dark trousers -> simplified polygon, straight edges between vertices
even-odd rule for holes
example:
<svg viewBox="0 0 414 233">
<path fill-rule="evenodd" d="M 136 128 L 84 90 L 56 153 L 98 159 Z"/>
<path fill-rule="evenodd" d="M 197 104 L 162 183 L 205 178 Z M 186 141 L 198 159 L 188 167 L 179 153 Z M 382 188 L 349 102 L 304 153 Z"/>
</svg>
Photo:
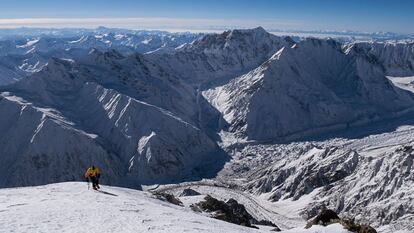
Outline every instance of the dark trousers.
<svg viewBox="0 0 414 233">
<path fill-rule="evenodd" d="M 97 177 L 89 177 L 89 178 L 92 183 L 93 188 L 98 188 L 99 186 L 99 178 Z"/>
</svg>

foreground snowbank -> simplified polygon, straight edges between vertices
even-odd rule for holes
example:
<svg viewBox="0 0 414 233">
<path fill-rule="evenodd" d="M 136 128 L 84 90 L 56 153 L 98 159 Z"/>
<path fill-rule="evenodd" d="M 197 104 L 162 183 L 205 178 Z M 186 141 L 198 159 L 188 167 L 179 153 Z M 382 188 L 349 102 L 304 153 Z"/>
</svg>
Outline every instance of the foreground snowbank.
<svg viewBox="0 0 414 233">
<path fill-rule="evenodd" d="M 33 187 L 20 188 L 0 189 L 0 232 L 52 232 L 56 231 L 63 232 L 135 232 L 224 232 L 228 233 L 237 232 L 269 232 L 262 230 L 257 230 L 240 226 L 209 218 L 193 212 L 189 209 L 173 205 L 154 199 L 150 193 L 115 187 L 103 187 L 103 192 L 92 191 L 87 189 L 86 183 L 70 182 Z M 314 233 L 345 232 L 340 225 L 333 225 L 325 228 L 317 226 L 307 230 L 290 230 L 285 232 L 294 233 Z"/>
</svg>

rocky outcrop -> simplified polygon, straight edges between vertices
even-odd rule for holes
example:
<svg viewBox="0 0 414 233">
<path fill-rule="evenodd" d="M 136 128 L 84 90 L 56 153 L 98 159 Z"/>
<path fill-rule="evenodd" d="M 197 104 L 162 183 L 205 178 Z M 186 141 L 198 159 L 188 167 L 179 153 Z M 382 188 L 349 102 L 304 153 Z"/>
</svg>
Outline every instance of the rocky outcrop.
<svg viewBox="0 0 414 233">
<path fill-rule="evenodd" d="M 352 232 L 361 233 L 377 233 L 377 231 L 372 227 L 368 225 L 364 224 L 356 224 L 354 219 L 345 218 L 341 218 L 339 222 L 344 226 L 344 229 L 346 229 Z"/>
<path fill-rule="evenodd" d="M 308 222 L 306 228 L 310 228 L 313 225 L 321 225 L 325 226 L 332 223 L 337 222 L 338 222 L 340 218 L 339 217 L 333 210 L 327 209 L 323 209 L 315 218 Z"/>
<path fill-rule="evenodd" d="M 201 195 L 200 193 L 190 188 L 186 188 L 186 190 L 185 188 L 179 196 L 181 197 L 190 196 L 196 196 Z"/>
<path fill-rule="evenodd" d="M 352 232 L 361 233 L 377 233 L 377 231 L 372 227 L 368 225 L 364 224 L 356 224 L 354 219 L 346 218 L 339 218 L 339 217 L 335 211 L 328 209 L 325 208 L 321 210 L 321 211 L 317 216 L 308 222 L 305 228 L 309 228 L 313 225 L 321 225 L 326 226 L 330 224 L 339 223 L 343 225 L 344 229 L 348 230 Z"/>
<path fill-rule="evenodd" d="M 240 204 L 234 199 L 230 199 L 226 202 L 218 200 L 208 195 L 207 194 L 204 201 L 196 204 L 196 205 L 200 210 L 210 212 L 212 213 L 212 217 L 225 221 L 244 226 L 249 227 L 255 227 L 251 224 L 259 224 L 271 226 L 275 227 L 275 229 L 279 229 L 275 224 L 268 221 L 259 221 L 252 217 L 245 209 L 244 205 Z"/>
<path fill-rule="evenodd" d="M 170 203 L 175 205 L 182 206 L 183 206 L 183 203 L 177 198 L 173 195 L 168 193 L 160 192 L 155 192 L 154 195 L 159 199 Z"/>
</svg>

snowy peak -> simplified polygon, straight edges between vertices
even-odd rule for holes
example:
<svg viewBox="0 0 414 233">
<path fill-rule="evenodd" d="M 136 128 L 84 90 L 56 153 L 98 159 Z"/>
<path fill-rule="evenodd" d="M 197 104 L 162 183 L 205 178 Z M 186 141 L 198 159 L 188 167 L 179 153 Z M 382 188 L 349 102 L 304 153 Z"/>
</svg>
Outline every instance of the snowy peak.
<svg viewBox="0 0 414 233">
<path fill-rule="evenodd" d="M 273 35 L 264 30 L 261 26 L 260 28 L 248 29 L 243 29 L 226 31 L 220 34 L 214 34 L 206 35 L 202 38 L 183 48 L 188 50 L 192 50 L 202 52 L 212 52 L 220 49 L 233 51 L 239 49 L 244 50 L 248 50 L 255 47 L 264 50 L 268 49 L 272 49 L 271 47 L 283 41 L 289 43 L 287 42 L 291 42 L 288 37 L 283 39 L 279 37 Z"/>
<path fill-rule="evenodd" d="M 49 59 L 46 66 L 44 67 L 44 71 L 47 72 L 51 72 L 67 70 L 71 70 L 75 61 L 69 59 L 55 58 L 53 57 Z"/>
<path fill-rule="evenodd" d="M 385 76 L 382 67 L 365 56 L 344 53 L 339 44 L 332 40 L 309 39 L 292 46 L 287 46 L 279 50 L 266 62 L 252 71 L 233 80 L 228 84 L 204 92 L 204 96 L 219 110 L 230 125 L 230 130 L 242 137 L 258 140 L 271 140 L 292 135 L 299 137 L 318 132 L 318 128 L 323 131 L 329 131 L 330 127 L 340 127 L 362 121 L 372 121 L 411 107 L 414 102 L 411 94 L 395 89 Z"/>
<path fill-rule="evenodd" d="M 238 29 L 230 30 L 233 32 L 244 33 L 261 34 L 261 35 L 269 33 L 261 26 L 258 26 L 258 27 L 250 29 Z"/>
<path fill-rule="evenodd" d="M 89 51 L 87 55 L 76 60 L 78 60 L 82 63 L 93 65 L 102 66 L 108 65 L 109 62 L 110 64 L 112 60 L 120 60 L 125 58 L 125 56 L 124 56 L 117 51 L 112 49 L 111 49 L 107 51 L 103 51 L 99 49 L 94 48 Z"/>
<path fill-rule="evenodd" d="M 287 46 L 291 47 L 294 43 L 290 38 L 275 36 L 267 32 L 261 27 L 256 29 L 227 31 L 220 34 L 209 34 L 194 42 L 183 46 L 174 53 L 162 55 L 158 54 L 148 54 L 146 57 L 155 63 L 167 68 L 168 72 L 172 73 L 189 83 L 195 86 L 207 86 L 210 82 L 228 80 L 256 68 L 271 57 L 277 51 L 283 47 Z"/>
</svg>

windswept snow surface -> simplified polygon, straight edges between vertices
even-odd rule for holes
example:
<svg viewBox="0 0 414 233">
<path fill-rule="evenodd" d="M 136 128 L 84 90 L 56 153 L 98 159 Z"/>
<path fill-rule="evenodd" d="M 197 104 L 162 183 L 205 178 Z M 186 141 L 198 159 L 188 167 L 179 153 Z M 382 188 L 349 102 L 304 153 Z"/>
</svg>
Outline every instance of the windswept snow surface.
<svg viewBox="0 0 414 233">
<path fill-rule="evenodd" d="M 255 230 L 206 217 L 195 213 L 189 210 L 156 199 L 149 193 L 126 189 L 106 186 L 102 186 L 102 192 L 87 190 L 87 183 L 62 183 L 43 186 L 0 190 L 0 232 L 8 233 L 15 232 L 121 232 L 125 233 L 148 232 L 248 232 L 260 232 Z"/>
<path fill-rule="evenodd" d="M 23 232 L 98 232 L 105 233 L 120 232 L 125 233 L 148 232 L 173 232 L 177 233 L 186 232 L 242 233 L 265 232 L 271 232 L 268 230 L 258 230 L 237 225 L 214 219 L 195 212 L 188 208 L 178 206 L 155 199 L 151 193 L 128 189 L 106 186 L 102 186 L 102 191 L 87 190 L 87 183 L 72 183 L 60 183 L 34 187 L 0 189 L 0 232 L 4 233 Z M 294 229 L 286 232 L 293 233 L 348 233 L 339 224 L 326 227 L 316 226 L 310 229 Z"/>
</svg>

